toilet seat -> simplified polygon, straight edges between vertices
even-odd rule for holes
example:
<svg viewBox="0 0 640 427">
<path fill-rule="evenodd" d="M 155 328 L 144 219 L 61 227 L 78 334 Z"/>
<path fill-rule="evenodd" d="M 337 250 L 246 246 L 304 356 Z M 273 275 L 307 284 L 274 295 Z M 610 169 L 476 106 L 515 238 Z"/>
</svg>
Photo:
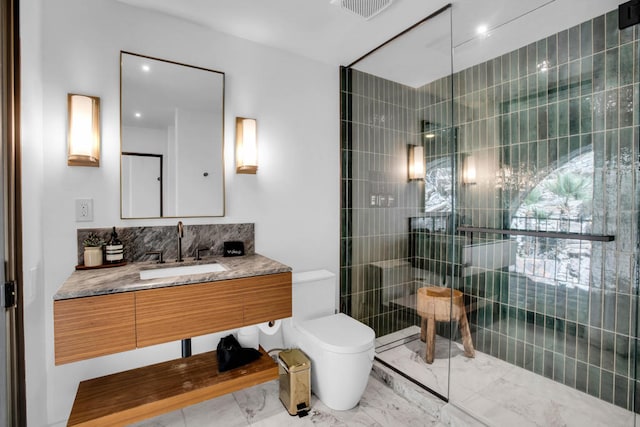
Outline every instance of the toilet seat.
<svg viewBox="0 0 640 427">
<path fill-rule="evenodd" d="M 309 320 L 300 323 L 296 325 L 299 331 L 313 338 L 317 345 L 321 348 L 330 352 L 346 354 L 353 353 L 359 353 L 372 348 L 375 341 L 375 332 L 371 328 L 352 318 L 342 313 Z"/>
</svg>

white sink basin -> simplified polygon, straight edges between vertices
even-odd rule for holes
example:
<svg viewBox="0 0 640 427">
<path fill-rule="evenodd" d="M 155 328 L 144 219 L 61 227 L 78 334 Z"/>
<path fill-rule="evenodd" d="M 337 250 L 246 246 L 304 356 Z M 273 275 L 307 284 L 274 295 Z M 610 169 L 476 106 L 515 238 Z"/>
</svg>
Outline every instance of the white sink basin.
<svg viewBox="0 0 640 427">
<path fill-rule="evenodd" d="M 186 266 L 181 266 L 144 270 L 140 271 L 140 279 L 144 280 L 177 276 L 200 274 L 218 272 L 226 271 L 228 269 L 219 263 L 212 263 L 208 264 L 201 264 Z"/>
</svg>

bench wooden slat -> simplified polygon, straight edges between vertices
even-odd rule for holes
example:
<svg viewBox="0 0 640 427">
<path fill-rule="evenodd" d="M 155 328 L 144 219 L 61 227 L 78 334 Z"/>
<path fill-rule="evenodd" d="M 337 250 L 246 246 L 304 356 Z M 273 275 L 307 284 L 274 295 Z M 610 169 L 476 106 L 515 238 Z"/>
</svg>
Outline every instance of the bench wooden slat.
<svg viewBox="0 0 640 427">
<path fill-rule="evenodd" d="M 173 360 L 126 371 L 80 382 L 67 426 L 121 426 L 175 410 L 278 378 L 278 366 L 260 347 L 262 355 L 260 359 L 242 367 L 219 373 L 215 351 Z"/>
</svg>

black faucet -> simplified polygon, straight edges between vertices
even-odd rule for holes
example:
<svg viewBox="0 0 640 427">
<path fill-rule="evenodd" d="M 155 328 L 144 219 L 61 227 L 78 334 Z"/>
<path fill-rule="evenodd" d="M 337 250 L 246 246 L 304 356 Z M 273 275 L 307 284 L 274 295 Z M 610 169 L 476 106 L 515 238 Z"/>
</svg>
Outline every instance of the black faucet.
<svg viewBox="0 0 640 427">
<path fill-rule="evenodd" d="M 201 258 L 200 253 L 206 251 L 210 251 L 210 248 L 197 248 L 195 252 L 195 259 L 196 261 L 201 260 Z"/>
<path fill-rule="evenodd" d="M 151 252 L 146 252 L 146 255 L 158 255 L 158 259 L 157 263 L 162 264 L 160 263 L 164 263 L 163 256 L 163 252 L 161 251 L 149 251 Z"/>
<path fill-rule="evenodd" d="M 177 255 L 177 262 L 182 262 L 184 261 L 182 257 L 182 239 L 184 235 L 184 231 L 182 222 L 178 220 L 177 229 L 178 236 Z"/>
</svg>

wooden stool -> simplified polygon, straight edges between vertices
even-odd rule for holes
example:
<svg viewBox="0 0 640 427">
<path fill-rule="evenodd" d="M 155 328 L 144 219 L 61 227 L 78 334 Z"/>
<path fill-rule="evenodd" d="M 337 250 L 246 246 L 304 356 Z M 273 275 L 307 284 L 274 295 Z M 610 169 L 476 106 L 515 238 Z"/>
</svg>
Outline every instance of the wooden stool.
<svg viewBox="0 0 640 427">
<path fill-rule="evenodd" d="M 417 312 L 422 317 L 421 328 L 421 340 L 426 342 L 426 349 L 425 362 L 431 364 L 434 359 L 435 335 L 435 322 L 440 321 L 448 321 L 457 320 L 461 334 L 464 348 L 465 356 L 473 358 L 475 353 L 471 337 L 463 300 L 463 295 L 461 291 L 451 289 L 442 287 L 424 287 L 418 289 L 417 298 Z"/>
</svg>

